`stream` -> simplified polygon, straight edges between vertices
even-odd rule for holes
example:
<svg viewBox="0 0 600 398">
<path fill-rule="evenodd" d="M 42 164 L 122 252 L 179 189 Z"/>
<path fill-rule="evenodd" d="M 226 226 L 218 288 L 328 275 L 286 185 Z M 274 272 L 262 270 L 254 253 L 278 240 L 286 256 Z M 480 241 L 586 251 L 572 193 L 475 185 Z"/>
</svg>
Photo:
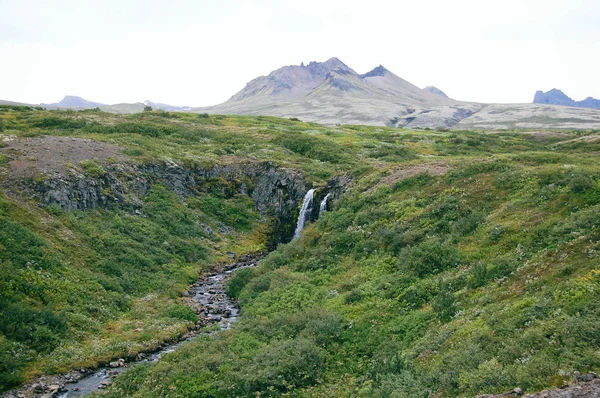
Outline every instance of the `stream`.
<svg viewBox="0 0 600 398">
<path fill-rule="evenodd" d="M 137 354 L 136 360 L 132 360 L 126 363 L 123 359 L 114 360 L 107 366 L 91 371 L 83 369 L 59 376 L 51 376 L 43 377 L 4 397 L 23 397 L 68 398 L 85 396 L 95 391 L 99 391 L 111 385 L 113 379 L 130 367 L 139 364 L 157 362 L 163 355 L 174 351 L 187 342 L 202 334 L 213 334 L 217 332 L 203 330 L 203 326 L 218 324 L 221 330 L 227 330 L 238 319 L 240 312 L 239 304 L 226 295 L 226 281 L 232 273 L 240 269 L 254 266 L 266 253 L 258 253 L 254 255 L 243 255 L 234 263 L 218 267 L 210 273 L 202 276 L 188 288 L 183 297 L 184 304 L 194 309 L 199 318 L 197 330 L 189 332 L 177 342 L 165 345 L 154 352 Z"/>
</svg>

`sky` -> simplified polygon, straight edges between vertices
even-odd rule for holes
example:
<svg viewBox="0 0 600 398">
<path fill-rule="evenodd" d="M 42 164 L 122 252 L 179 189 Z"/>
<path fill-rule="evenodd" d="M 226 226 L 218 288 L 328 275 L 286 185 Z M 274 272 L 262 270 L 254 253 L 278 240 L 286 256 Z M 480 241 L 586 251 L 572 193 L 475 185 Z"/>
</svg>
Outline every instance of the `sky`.
<svg viewBox="0 0 600 398">
<path fill-rule="evenodd" d="M 0 0 L 0 99 L 31 103 L 55 103 L 65 95 L 75 95 L 103 103 L 137 102 L 148 100 L 176 105 L 205 106 L 224 102 L 252 79 L 282 66 L 326 60 L 335 56 L 361 74 L 381 64 L 397 75 L 420 87 L 435 85 L 453 98 L 466 101 L 511 103 L 532 101 L 535 91 L 558 88 L 577 101 L 589 96 L 600 98 L 600 0 L 368 0 L 194 0 Z"/>
</svg>

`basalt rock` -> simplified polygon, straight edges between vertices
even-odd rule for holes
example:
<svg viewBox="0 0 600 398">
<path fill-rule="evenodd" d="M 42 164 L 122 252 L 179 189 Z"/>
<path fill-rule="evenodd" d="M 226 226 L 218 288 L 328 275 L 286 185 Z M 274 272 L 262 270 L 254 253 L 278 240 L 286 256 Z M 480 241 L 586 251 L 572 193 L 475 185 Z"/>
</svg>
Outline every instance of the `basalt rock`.
<svg viewBox="0 0 600 398">
<path fill-rule="evenodd" d="M 104 166 L 104 174 L 92 176 L 74 169 L 48 175 L 44 179 L 31 180 L 28 184 L 34 198 L 46 206 L 58 206 L 64 210 L 123 209 L 140 215 L 144 199 L 154 185 L 159 184 L 169 187 L 180 197 L 184 198 L 204 193 L 217 193 L 221 196 L 248 195 L 254 200 L 256 210 L 263 220 L 273 218 L 274 243 L 289 240 L 293 232 L 293 226 L 299 203 L 307 191 L 307 184 L 302 174 L 297 171 L 278 167 L 269 162 L 242 161 L 204 167 L 179 165 L 171 161 L 159 163 L 150 163 L 143 165 L 121 163 Z"/>
<path fill-rule="evenodd" d="M 308 218 L 308 221 L 314 221 L 319 218 L 320 202 L 329 194 L 328 200 L 326 205 L 326 209 L 331 209 L 333 204 L 344 192 L 350 183 L 350 176 L 346 174 L 339 176 L 335 176 L 328 181 L 325 187 L 316 190 L 314 200 L 316 205 L 313 205 L 312 211 Z"/>
</svg>

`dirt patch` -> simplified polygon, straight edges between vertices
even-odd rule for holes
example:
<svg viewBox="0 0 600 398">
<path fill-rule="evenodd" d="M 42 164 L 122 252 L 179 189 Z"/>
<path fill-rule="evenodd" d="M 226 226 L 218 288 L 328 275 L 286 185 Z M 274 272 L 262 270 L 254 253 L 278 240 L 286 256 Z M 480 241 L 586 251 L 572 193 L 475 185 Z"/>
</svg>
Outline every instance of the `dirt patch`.
<svg viewBox="0 0 600 398">
<path fill-rule="evenodd" d="M 121 148 L 117 145 L 79 138 L 51 136 L 20 139 L 8 136 L 2 136 L 0 140 L 6 146 L 0 149 L 0 153 L 8 157 L 9 168 L 8 173 L 11 177 L 20 178 L 31 177 L 39 173 L 48 174 L 62 174 L 70 167 L 78 165 L 81 161 L 93 159 L 101 164 L 106 162 L 109 158 L 119 162 L 127 158 L 121 153 Z"/>
<path fill-rule="evenodd" d="M 392 168 L 387 176 L 383 177 L 376 186 L 383 185 L 392 185 L 403 180 L 417 175 L 426 173 L 433 176 L 446 174 L 451 168 L 449 165 L 441 163 L 433 163 L 429 164 L 425 164 L 406 166 L 401 166 Z"/>
</svg>

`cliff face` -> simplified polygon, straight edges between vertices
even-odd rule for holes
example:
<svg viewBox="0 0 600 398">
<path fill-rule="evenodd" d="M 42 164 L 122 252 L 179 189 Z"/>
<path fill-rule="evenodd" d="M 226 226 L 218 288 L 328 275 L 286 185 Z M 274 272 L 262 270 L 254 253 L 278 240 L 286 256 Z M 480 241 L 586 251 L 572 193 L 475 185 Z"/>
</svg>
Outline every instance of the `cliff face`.
<svg viewBox="0 0 600 398">
<path fill-rule="evenodd" d="M 156 163 L 140 165 L 121 163 L 105 166 L 101 175 L 92 175 L 72 169 L 67 172 L 29 181 L 28 185 L 33 197 L 45 206 L 58 206 L 64 210 L 90 210 L 98 208 L 111 209 L 123 209 L 138 214 L 142 205 L 146 194 L 154 184 L 160 184 L 170 188 L 178 195 L 183 198 L 206 192 L 216 192 L 225 197 L 231 197 L 235 195 L 247 195 L 253 199 L 256 211 L 265 219 L 271 216 L 275 221 L 274 230 L 278 236 L 277 240 L 286 241 L 291 233 L 291 226 L 298 212 L 297 208 L 308 188 L 303 176 L 296 171 L 278 168 L 268 162 L 243 162 L 212 166 L 206 168 L 181 166 L 174 163 Z"/>
</svg>

